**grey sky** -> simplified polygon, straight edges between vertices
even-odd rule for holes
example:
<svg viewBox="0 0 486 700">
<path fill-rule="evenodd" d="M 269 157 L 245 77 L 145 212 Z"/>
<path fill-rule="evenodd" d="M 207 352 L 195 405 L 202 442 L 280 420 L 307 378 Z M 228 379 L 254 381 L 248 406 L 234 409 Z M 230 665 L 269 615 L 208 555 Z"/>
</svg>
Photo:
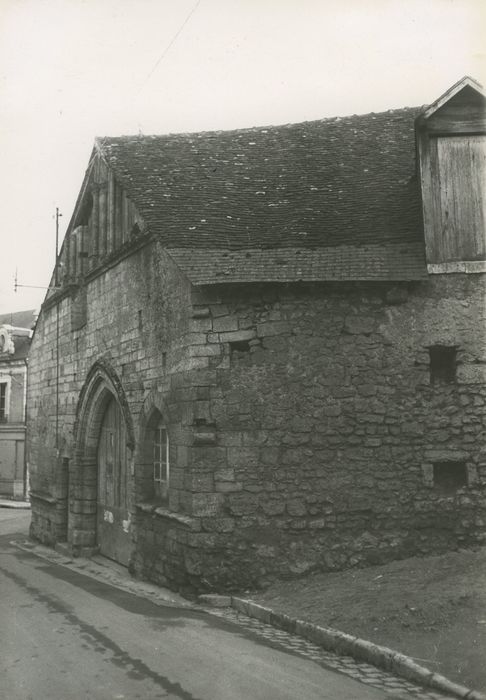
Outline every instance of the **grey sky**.
<svg viewBox="0 0 486 700">
<path fill-rule="evenodd" d="M 2 247 L 0 275 L 0 313 L 39 306 L 45 294 L 40 290 L 12 290 L 16 266 L 21 284 L 48 285 L 54 257 L 54 211 L 57 204 L 62 212 L 61 238 L 79 190 L 95 136 L 219 129 L 296 121 L 430 103 L 466 73 L 485 83 L 486 3 L 479 0 L 199 0 L 45 0 L 0 0 L 0 122 L 2 221 Z M 163 60 L 158 61 L 192 9 L 196 8 Z"/>
</svg>

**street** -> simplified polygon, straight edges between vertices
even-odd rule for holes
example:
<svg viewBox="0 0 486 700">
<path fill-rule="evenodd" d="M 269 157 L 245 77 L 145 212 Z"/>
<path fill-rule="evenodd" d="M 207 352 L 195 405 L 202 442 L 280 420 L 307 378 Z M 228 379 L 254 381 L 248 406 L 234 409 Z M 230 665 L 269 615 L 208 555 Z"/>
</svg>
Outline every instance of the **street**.
<svg viewBox="0 0 486 700">
<path fill-rule="evenodd" d="M 0 508 L 0 619 L 2 631 L 0 666 L 0 697 L 4 700 L 154 699 L 163 698 L 190 700 L 326 700 L 362 700 L 386 698 L 388 693 L 366 686 L 294 654 L 275 649 L 231 624 L 200 612 L 172 606 L 162 606 L 42 559 L 11 544 L 12 540 L 26 538 L 31 512 Z"/>
</svg>

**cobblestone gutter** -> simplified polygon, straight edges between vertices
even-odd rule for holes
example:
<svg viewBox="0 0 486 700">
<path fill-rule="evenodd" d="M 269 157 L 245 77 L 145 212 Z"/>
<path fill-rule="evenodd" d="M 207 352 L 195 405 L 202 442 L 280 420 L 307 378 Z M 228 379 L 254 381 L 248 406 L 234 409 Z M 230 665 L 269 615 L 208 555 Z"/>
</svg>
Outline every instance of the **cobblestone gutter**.
<svg viewBox="0 0 486 700">
<path fill-rule="evenodd" d="M 291 638 L 295 635 L 311 644 L 300 644 L 298 651 L 339 671 L 352 676 L 365 683 L 391 690 L 406 692 L 399 697 L 412 697 L 429 700 L 444 698 L 461 698 L 465 700 L 486 700 L 486 696 L 482 693 L 467 688 L 451 681 L 445 677 L 421 666 L 405 655 L 390 649 L 333 629 L 323 627 L 296 619 L 242 598 L 217 595 L 201 595 L 198 600 L 202 604 L 211 606 L 213 614 L 233 620 L 268 638 L 272 636 L 266 628 L 275 628 L 285 634 L 291 647 L 295 646 Z"/>
</svg>

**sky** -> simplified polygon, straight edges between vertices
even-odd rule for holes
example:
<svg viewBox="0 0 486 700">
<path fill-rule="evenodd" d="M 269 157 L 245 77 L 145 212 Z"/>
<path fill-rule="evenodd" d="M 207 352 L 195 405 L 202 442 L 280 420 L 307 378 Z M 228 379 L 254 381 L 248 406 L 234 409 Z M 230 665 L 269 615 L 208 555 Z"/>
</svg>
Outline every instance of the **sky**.
<svg viewBox="0 0 486 700">
<path fill-rule="evenodd" d="M 48 286 L 55 257 L 55 208 L 60 208 L 60 240 L 68 225 L 96 135 L 153 134 L 235 128 L 294 122 L 431 103 L 465 74 L 486 85 L 486 3 L 482 0 L 177 0 L 25 0 L 0 0 L 0 201 L 2 220 L 0 231 L 0 313 L 40 307 L 46 290 L 19 286 L 14 292 L 15 275 L 19 285 Z"/>
</svg>

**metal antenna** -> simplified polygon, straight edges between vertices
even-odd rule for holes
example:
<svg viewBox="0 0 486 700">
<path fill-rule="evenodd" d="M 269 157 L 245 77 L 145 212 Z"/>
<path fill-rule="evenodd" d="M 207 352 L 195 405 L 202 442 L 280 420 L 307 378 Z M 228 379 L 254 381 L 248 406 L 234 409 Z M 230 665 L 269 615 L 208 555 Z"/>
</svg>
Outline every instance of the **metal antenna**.
<svg viewBox="0 0 486 700">
<path fill-rule="evenodd" d="M 27 288 L 51 290 L 55 290 L 59 288 L 59 261 L 58 263 L 59 255 L 59 218 L 63 215 L 56 206 L 55 220 L 56 218 L 56 232 L 55 255 L 54 282 L 54 286 L 49 286 L 27 285 L 18 283 L 18 270 L 16 267 L 14 286 L 14 292 L 16 293 L 19 288 Z"/>
<path fill-rule="evenodd" d="M 59 275 L 58 270 L 58 266 L 59 232 L 59 218 L 63 215 L 59 211 L 59 207 L 56 207 L 56 212 L 55 216 L 56 222 L 56 245 L 55 256 L 56 254 L 55 263 L 55 287 L 59 287 L 59 281 L 58 277 Z"/>
<path fill-rule="evenodd" d="M 30 284 L 19 284 L 17 267 L 15 270 L 14 293 L 21 287 L 24 289 L 46 289 L 50 291 L 54 289 L 59 289 L 59 217 L 63 215 L 59 212 L 59 207 L 56 207 L 56 212 L 55 216 L 56 220 L 56 261 L 54 267 L 54 286 L 45 287 L 44 285 Z"/>
<path fill-rule="evenodd" d="M 55 341 L 56 355 L 56 400 L 55 423 L 55 440 L 56 456 L 59 457 L 59 393 L 60 371 L 60 356 L 59 352 L 60 336 L 60 324 L 59 301 L 56 305 L 56 337 Z M 18 288 L 31 288 L 51 290 L 55 290 L 59 289 L 59 219 L 62 215 L 56 206 L 55 219 L 55 232 L 56 234 L 55 251 L 54 286 L 46 286 L 24 285 L 18 283 L 18 274 L 17 267 L 15 273 L 14 290 L 16 293 Z"/>
<path fill-rule="evenodd" d="M 59 345 L 60 328 L 59 309 L 59 300 L 56 305 L 56 431 L 55 438 L 56 456 L 59 457 L 59 388 L 60 368 Z M 59 287 L 59 273 L 58 269 L 59 243 L 59 218 L 61 215 L 57 206 L 55 215 L 56 225 L 56 245 L 55 276 L 54 274 L 55 288 Z"/>
</svg>

